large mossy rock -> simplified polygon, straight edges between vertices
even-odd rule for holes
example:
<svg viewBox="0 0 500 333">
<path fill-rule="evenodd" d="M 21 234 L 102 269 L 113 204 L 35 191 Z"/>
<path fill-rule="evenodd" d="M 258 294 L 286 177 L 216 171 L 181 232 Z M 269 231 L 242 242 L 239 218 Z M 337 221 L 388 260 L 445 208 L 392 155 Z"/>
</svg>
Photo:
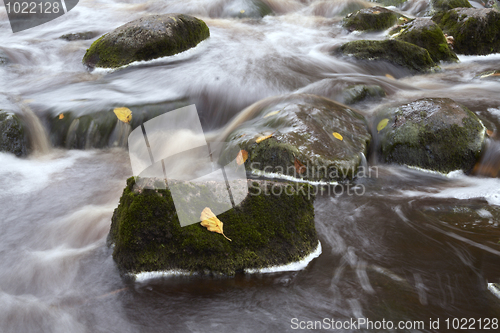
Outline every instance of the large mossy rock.
<svg viewBox="0 0 500 333">
<path fill-rule="evenodd" d="M 106 34 L 95 41 L 87 51 L 83 58 L 83 63 L 91 68 L 95 67 L 114 68 L 129 64 L 135 61 L 143 61 L 176 54 L 195 46 L 200 42 L 209 37 L 209 29 L 203 20 L 187 15 L 181 14 L 165 14 L 148 16 L 129 22 Z"/>
<path fill-rule="evenodd" d="M 371 138 L 364 117 L 356 111 L 334 101 L 315 95 L 300 94 L 278 99 L 263 106 L 255 108 L 256 117 L 244 123 L 236 129 L 227 137 L 230 149 L 237 147 L 248 152 L 248 158 L 245 163 L 247 170 L 252 171 L 285 175 L 312 181 L 341 181 L 355 178 L 359 167 L 366 155 Z M 336 137 L 334 133 L 340 134 L 341 138 Z M 270 137 L 261 141 L 261 139 L 270 135 Z"/>
<path fill-rule="evenodd" d="M 107 244 L 114 244 L 113 257 L 119 269 L 124 273 L 133 273 L 172 270 L 186 270 L 190 272 L 234 275 L 238 270 L 263 268 L 286 264 L 300 260 L 313 252 L 319 244 L 314 223 L 313 196 L 310 185 L 271 182 L 267 181 L 248 181 L 250 193 L 239 206 L 217 216 L 223 223 L 223 232 L 232 242 L 220 234 L 209 231 L 198 223 L 181 227 L 169 189 L 160 190 L 142 189 L 135 185 L 134 178 L 130 178 L 112 218 L 112 222 Z"/>
<path fill-rule="evenodd" d="M 334 53 L 341 54 L 361 60 L 379 60 L 388 62 L 392 64 L 406 68 L 413 72 L 426 72 L 436 65 L 427 50 L 419 46 L 407 42 L 396 40 L 385 40 L 381 41 L 371 40 L 358 40 L 343 44 Z"/>
<path fill-rule="evenodd" d="M 19 157 L 27 155 L 29 148 L 29 142 L 26 130 L 20 118 L 16 114 L 0 110 L 0 152 L 9 152 Z"/>
<path fill-rule="evenodd" d="M 465 107 L 448 98 L 425 98 L 399 106 L 385 109 L 378 112 L 375 121 L 376 144 L 379 148 L 379 152 L 383 161 L 389 163 L 394 163 L 447 173 L 456 170 L 462 170 L 466 172 L 470 172 L 479 159 L 485 142 L 485 128 L 477 116 Z"/>
<path fill-rule="evenodd" d="M 343 22 L 343 26 L 347 29 L 351 31 L 378 31 L 387 29 L 397 23 L 399 18 L 402 17 L 401 15 L 388 9 L 383 7 L 375 6 L 376 7 L 365 8 L 358 11 L 354 13 L 347 15 Z"/>
<path fill-rule="evenodd" d="M 431 5 L 434 11 L 439 12 L 445 11 L 456 8 L 472 8 L 472 6 L 469 2 L 468 0 L 431 0 Z"/>
<path fill-rule="evenodd" d="M 500 12 L 494 9 L 459 8 L 436 14 L 432 19 L 440 26 L 444 33 L 454 37 L 454 49 L 458 54 L 473 55 L 483 55 L 500 52 Z"/>
<path fill-rule="evenodd" d="M 417 18 L 397 28 L 398 31 L 395 39 L 411 43 L 424 48 L 428 51 L 433 61 L 437 62 L 442 61 L 458 61 L 458 58 L 448 45 L 446 38 L 439 26 L 430 19 L 426 18 Z"/>
</svg>

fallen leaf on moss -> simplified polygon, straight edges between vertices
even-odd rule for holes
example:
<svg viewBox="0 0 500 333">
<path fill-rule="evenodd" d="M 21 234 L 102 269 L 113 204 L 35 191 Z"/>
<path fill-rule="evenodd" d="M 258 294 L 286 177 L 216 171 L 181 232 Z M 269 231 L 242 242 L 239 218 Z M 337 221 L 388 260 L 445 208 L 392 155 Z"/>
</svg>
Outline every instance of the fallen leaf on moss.
<svg viewBox="0 0 500 333">
<path fill-rule="evenodd" d="M 236 158 L 236 161 L 238 165 L 242 165 L 248 158 L 248 152 L 245 150 L 240 150 Z"/>
<path fill-rule="evenodd" d="M 378 124 L 377 127 L 377 131 L 379 132 L 386 127 L 389 121 L 389 119 L 388 118 L 384 118 L 386 119 L 382 119 Z"/>
<path fill-rule="evenodd" d="M 265 118 L 278 114 L 281 110 L 277 110 L 272 112 L 271 112 L 267 114 L 264 116 L 262 117 Z"/>
<path fill-rule="evenodd" d="M 115 114 L 119 120 L 125 123 L 130 123 L 130 122 L 132 119 L 132 114 L 131 110 L 125 107 L 118 107 L 120 108 L 116 108 L 113 110 Z"/>
<path fill-rule="evenodd" d="M 306 170 L 306 169 L 305 165 L 301 162 L 295 157 L 294 158 L 294 165 L 297 172 L 297 173 L 301 174 L 305 172 Z"/>
<path fill-rule="evenodd" d="M 210 208 L 206 207 L 202 212 L 200 218 L 202 227 L 203 226 L 205 227 L 209 230 L 207 231 L 216 232 L 221 234 L 230 241 L 232 240 L 230 239 L 224 235 L 223 230 L 223 224 L 214 214 L 211 210 Z"/>
<path fill-rule="evenodd" d="M 335 138 L 341 141 L 343 141 L 343 136 L 340 134 L 336 132 L 334 132 L 332 133 Z"/>
<path fill-rule="evenodd" d="M 263 141 L 272 137 L 274 135 L 272 134 L 265 136 L 261 136 L 256 139 L 256 143 L 259 143 Z"/>
<path fill-rule="evenodd" d="M 59 114 L 59 117 L 57 118 L 62 119 L 64 118 L 64 114 L 60 113 L 62 114 Z"/>
</svg>

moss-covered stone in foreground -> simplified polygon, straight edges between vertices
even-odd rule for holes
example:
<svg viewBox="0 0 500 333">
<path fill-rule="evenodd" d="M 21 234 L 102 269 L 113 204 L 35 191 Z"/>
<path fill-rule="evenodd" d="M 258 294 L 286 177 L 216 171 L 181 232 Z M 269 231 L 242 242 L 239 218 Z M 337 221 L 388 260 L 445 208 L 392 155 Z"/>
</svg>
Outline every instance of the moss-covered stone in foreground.
<svg viewBox="0 0 500 333">
<path fill-rule="evenodd" d="M 404 67 L 414 72 L 424 72 L 429 70 L 436 65 L 426 49 L 407 42 L 396 40 L 385 40 L 381 41 L 371 40 L 358 40 L 344 44 L 338 48 L 336 52 L 362 60 L 381 60 Z"/>
<path fill-rule="evenodd" d="M 454 37 L 454 49 L 458 54 L 473 55 L 484 55 L 492 53 L 500 52 L 500 12 L 494 9 L 457 8 L 445 12 L 441 12 L 433 16 L 432 20 L 440 26 L 444 33 Z"/>
<path fill-rule="evenodd" d="M 426 98 L 379 111 L 375 119 L 373 132 L 377 133 L 376 140 L 382 160 L 388 163 L 394 163 L 418 167 L 425 169 L 448 173 L 455 170 L 462 170 L 466 172 L 470 172 L 479 159 L 485 142 L 485 128 L 477 116 L 465 107 L 448 98 Z M 387 125 L 378 131 L 376 128 L 383 119 L 388 119 Z"/>
<path fill-rule="evenodd" d="M 260 268 L 281 265 L 300 260 L 314 251 L 319 242 L 315 231 L 312 187 L 304 184 L 257 181 L 249 181 L 250 192 L 246 199 L 237 207 L 218 216 L 224 224 L 224 234 L 233 240 L 228 242 L 221 234 L 210 232 L 198 223 L 181 228 L 169 190 L 138 189 L 133 178 L 130 178 L 112 218 L 111 229 L 108 238 L 108 244 L 114 244 L 113 257 L 122 273 L 132 273 L 176 269 L 182 269 L 194 272 L 233 275 L 238 271 L 248 268 Z"/>
<path fill-rule="evenodd" d="M 0 152 L 8 152 L 12 153 L 17 156 L 23 156 L 27 155 L 29 148 L 29 142 L 26 131 L 20 118 L 16 114 L 7 112 L 0 110 Z"/>
<path fill-rule="evenodd" d="M 424 48 L 428 51 L 433 61 L 437 62 L 442 61 L 450 61 L 457 62 L 458 58 L 449 46 L 445 37 L 438 25 L 428 18 L 417 18 L 397 28 L 398 31 L 395 37 L 396 39 L 411 43 Z"/>
<path fill-rule="evenodd" d="M 116 68 L 137 61 L 149 60 L 165 56 L 173 55 L 193 47 L 210 35 L 208 26 L 201 20 L 191 16 L 182 14 L 167 14 L 163 15 L 155 15 L 144 17 L 121 26 L 96 40 L 87 51 L 83 58 L 83 63 L 89 67 Z"/>
<path fill-rule="evenodd" d="M 365 8 L 358 11 L 354 13 L 350 14 L 344 19 L 343 24 L 344 27 L 351 31 L 376 31 L 383 30 L 387 29 L 396 24 L 401 15 L 383 7 L 375 6 L 376 7 Z"/>
</svg>

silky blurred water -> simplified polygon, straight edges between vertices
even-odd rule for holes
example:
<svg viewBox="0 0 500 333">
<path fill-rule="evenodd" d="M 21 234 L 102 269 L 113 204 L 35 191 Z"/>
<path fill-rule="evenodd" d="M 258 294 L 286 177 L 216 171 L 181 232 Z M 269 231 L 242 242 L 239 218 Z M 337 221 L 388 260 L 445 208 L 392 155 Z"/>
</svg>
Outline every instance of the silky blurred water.
<svg viewBox="0 0 500 333">
<path fill-rule="evenodd" d="M 105 241 L 112 216 L 126 181 L 132 174 L 127 149 L 77 150 L 45 149 L 23 159 L 0 152 L 0 332 L 271 332 L 292 331 L 292 317 L 302 321 L 312 320 L 361 318 L 426 322 L 425 330 L 405 330 L 411 332 L 443 331 L 445 318 L 500 318 L 500 300 L 487 290 L 487 282 L 500 282 L 500 180 L 498 176 L 499 150 L 494 136 L 475 176 L 453 173 L 447 176 L 399 167 L 372 164 L 379 172 L 358 182 L 365 188 L 363 196 L 354 196 L 331 187 L 315 202 L 316 226 L 324 252 L 302 271 L 237 276 L 233 278 L 174 277 L 135 285 L 121 280 Z M 354 106 L 369 117 L 379 106 L 426 97 L 448 97 L 462 103 L 478 114 L 495 134 L 500 127 L 500 80 L 478 78 L 481 72 L 498 69 L 500 55 L 460 56 L 460 64 L 441 64 L 441 70 L 431 74 L 413 76 L 398 67 L 371 63 L 355 63 L 330 55 L 331 50 L 347 41 L 368 37 L 355 33 L 349 34 L 341 28 L 341 14 L 347 5 L 371 6 L 363 1 L 326 1 L 266 0 L 277 14 L 258 20 L 229 18 L 228 14 L 238 3 L 227 0 L 153 1 L 81 1 L 69 14 L 36 28 L 12 34 L 4 8 L 0 8 L 0 48 L 10 59 L 10 63 L 0 67 L 0 108 L 22 113 L 24 104 L 38 117 L 70 110 L 81 114 L 114 106 L 166 102 L 188 97 L 196 104 L 205 130 L 222 128 L 242 110 L 265 97 L 297 92 L 314 94 L 336 99 L 344 88 L 355 83 L 378 84 L 389 93 L 383 100 L 362 102 Z M 93 31 L 100 35 L 143 15 L 176 12 L 196 15 L 208 24 L 212 36 L 195 48 L 181 54 L 112 71 L 86 71 L 80 60 L 93 40 L 67 42 L 58 38 L 65 33 Z M 405 15 L 416 15 L 422 6 L 419 1 L 410 1 Z M 430 318 L 441 318 L 441 329 L 431 329 L 428 324 Z M 367 36 L 374 39 L 386 38 L 380 33 Z"/>
</svg>

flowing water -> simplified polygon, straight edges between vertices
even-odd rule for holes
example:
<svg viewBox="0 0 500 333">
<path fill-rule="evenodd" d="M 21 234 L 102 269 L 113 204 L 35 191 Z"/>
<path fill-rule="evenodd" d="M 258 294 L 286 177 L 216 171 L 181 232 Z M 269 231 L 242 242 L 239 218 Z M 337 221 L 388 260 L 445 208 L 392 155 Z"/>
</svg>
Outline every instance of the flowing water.
<svg viewBox="0 0 500 333">
<path fill-rule="evenodd" d="M 234 19 L 226 16 L 243 2 L 198 0 L 140 1 L 83 0 L 68 14 L 41 26 L 12 35 L 4 8 L 0 8 L 0 49 L 11 61 L 0 67 L 0 107 L 25 115 L 36 152 L 24 159 L 0 152 L 0 332 L 276 332 L 292 330 L 301 321 L 360 319 L 425 322 L 425 327 L 395 331 L 420 332 L 447 332 L 445 319 L 462 318 L 477 320 L 500 318 L 500 301 L 487 288 L 488 282 L 500 282 L 500 146 L 497 133 L 500 128 L 500 79 L 477 77 L 482 72 L 499 69 L 500 54 L 482 57 L 460 56 L 461 63 L 442 65 L 439 72 L 416 76 L 387 64 L 353 63 L 329 53 L 344 42 L 364 37 L 341 29 L 341 13 L 350 6 L 371 6 L 363 1 L 266 0 L 277 14 L 260 20 Z M 65 150 L 51 148 L 43 132 L 43 116 L 71 110 L 83 114 L 116 106 L 166 102 L 187 98 L 196 103 L 205 131 L 232 126 L 251 116 L 251 104 L 266 98 L 289 93 L 311 93 L 337 100 L 343 88 L 356 83 L 379 84 L 389 95 L 380 101 L 367 101 L 354 106 L 368 117 L 381 105 L 427 97 L 449 97 L 476 111 L 492 134 L 482 160 L 471 176 L 456 172 L 446 176 L 396 166 L 378 165 L 373 157 L 369 162 L 378 172 L 358 182 L 364 189 L 362 195 L 351 195 L 341 187 L 331 187 L 315 200 L 316 226 L 324 252 L 304 270 L 220 279 L 178 277 L 135 284 L 122 280 L 105 243 L 113 210 L 117 206 L 126 178 L 132 175 L 127 149 Z M 133 65 L 120 70 L 87 72 L 80 60 L 93 40 L 67 42 L 57 37 L 67 33 L 93 31 L 100 35 L 143 15 L 180 12 L 198 16 L 207 22 L 212 36 L 193 49 L 178 55 Z M 418 15 L 423 1 L 410 1 L 405 15 Z M 430 328 L 429 319 L 440 320 L 440 327 Z M 384 34 L 371 34 L 369 38 L 382 40 Z M 350 328 L 346 332 L 371 330 Z"/>
</svg>

